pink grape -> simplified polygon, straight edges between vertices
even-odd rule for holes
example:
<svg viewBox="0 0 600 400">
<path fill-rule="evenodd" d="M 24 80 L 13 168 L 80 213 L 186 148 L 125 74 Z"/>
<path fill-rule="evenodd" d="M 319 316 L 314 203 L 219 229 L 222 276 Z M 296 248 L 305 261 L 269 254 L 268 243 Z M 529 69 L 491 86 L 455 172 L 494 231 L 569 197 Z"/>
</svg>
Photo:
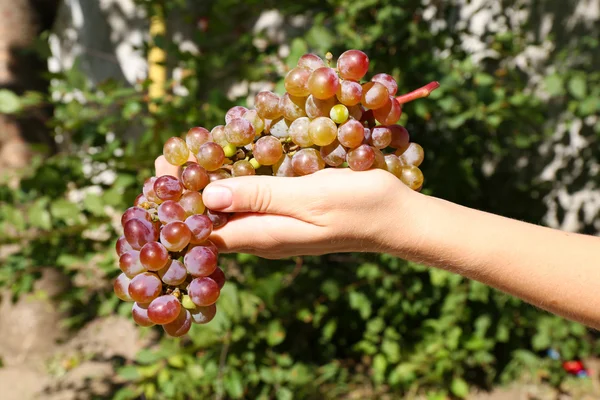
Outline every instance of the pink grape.
<svg viewBox="0 0 600 400">
<path fill-rule="evenodd" d="M 387 89 L 390 96 L 395 96 L 396 92 L 397 94 L 398 86 L 396 81 L 391 75 L 384 73 L 380 73 L 375 75 L 374 75 L 371 80 L 373 82 L 377 82 L 385 86 Z"/>
<path fill-rule="evenodd" d="M 359 50 L 348 50 L 341 54 L 337 61 L 337 67 L 340 77 L 344 79 L 350 79 L 358 81 L 365 76 L 369 68 L 369 58 L 365 53 Z"/>
<path fill-rule="evenodd" d="M 136 218 L 141 220 L 145 220 L 149 222 L 153 222 L 151 216 L 145 209 L 138 207 L 134 206 L 127 209 L 122 216 L 121 221 L 121 225 L 124 226 L 126 222 L 132 219 Z"/>
<path fill-rule="evenodd" d="M 113 281 L 113 289 L 115 294 L 120 300 L 128 302 L 132 302 L 133 300 L 129 294 L 129 287 L 131 279 L 122 273 Z"/>
<path fill-rule="evenodd" d="M 162 269 L 157 272 L 162 281 L 167 285 L 176 286 L 184 283 L 187 277 L 187 271 L 184 265 L 180 261 L 176 260 L 172 260 L 171 262 L 168 262 L 166 266 Z"/>
<path fill-rule="evenodd" d="M 173 252 L 177 252 L 182 250 L 189 244 L 191 237 L 191 233 L 189 229 L 186 224 L 180 221 L 175 221 L 167 224 L 161 229 L 160 236 L 161 242 L 169 251 Z"/>
<path fill-rule="evenodd" d="M 308 128 L 311 120 L 307 117 L 303 117 L 297 119 L 293 121 L 289 128 L 288 132 L 291 139 L 294 143 L 302 147 L 311 147 L 314 143 L 310 139 L 308 133 Z"/>
<path fill-rule="evenodd" d="M 281 102 L 280 106 L 282 110 L 284 118 L 288 120 L 293 121 L 298 118 L 305 117 L 306 115 L 305 109 L 306 96 L 303 97 L 293 96 L 286 92 L 281 98 Z"/>
<path fill-rule="evenodd" d="M 379 83 L 375 82 L 368 82 L 362 85 L 363 91 L 362 99 L 361 100 L 363 105 L 371 110 L 379 108 L 385 105 L 388 100 L 389 102 L 389 94 L 385 86 Z"/>
<path fill-rule="evenodd" d="M 312 72 L 310 69 L 303 67 L 295 67 L 288 72 L 284 80 L 284 85 L 287 92 L 291 95 L 296 96 L 300 96 L 304 97 L 310 94 L 308 87 L 308 81 Z"/>
<path fill-rule="evenodd" d="M 134 277 L 130 282 L 128 290 L 130 297 L 136 302 L 144 304 L 149 303 L 157 297 L 159 296 L 162 290 L 162 283 L 158 276 L 150 272 L 145 272 Z"/>
<path fill-rule="evenodd" d="M 165 158 L 170 164 L 178 166 L 182 165 L 188 161 L 189 155 L 189 150 L 185 141 L 178 137 L 170 137 L 165 143 L 163 147 L 163 154 Z"/>
<path fill-rule="evenodd" d="M 232 176 L 236 177 L 239 176 L 246 176 L 255 175 L 256 173 L 255 169 L 249 161 L 243 160 L 239 160 L 233 164 L 232 171 Z"/>
<path fill-rule="evenodd" d="M 387 165 L 385 161 L 385 157 L 382 151 L 376 147 L 370 146 L 374 153 L 375 157 L 373 163 L 372 168 L 378 169 L 387 170 Z"/>
<path fill-rule="evenodd" d="M 280 97 L 276 94 L 272 92 L 268 91 L 260 91 L 255 97 L 255 107 L 258 114 L 261 118 L 273 120 L 278 118 L 283 115 L 280 105 Z"/>
<path fill-rule="evenodd" d="M 200 193 L 193 191 L 185 192 L 180 199 L 179 203 L 184 210 L 187 217 L 191 215 L 198 214 L 203 214 L 205 210 L 205 206 L 202 200 L 202 197 Z"/>
<path fill-rule="evenodd" d="M 211 134 L 206 128 L 202 127 L 193 127 L 187 132 L 185 140 L 189 151 L 193 153 L 197 153 L 201 145 L 207 142 L 212 140 Z"/>
<path fill-rule="evenodd" d="M 156 324 L 152 321 L 151 321 L 148 315 L 148 304 L 142 304 L 135 302 L 132 307 L 132 318 L 137 325 L 144 327 L 150 327 Z"/>
<path fill-rule="evenodd" d="M 325 67 L 325 63 L 319 56 L 312 53 L 303 54 L 299 59 L 297 64 L 299 67 L 303 67 L 308 68 L 311 72 L 321 67 Z"/>
<path fill-rule="evenodd" d="M 126 239 L 125 236 L 120 236 L 116 243 L 116 250 L 117 254 L 119 257 L 129 250 L 133 250 L 133 249 Z"/>
<path fill-rule="evenodd" d="M 300 176 L 305 175 L 311 174 L 325 168 L 325 163 L 318 151 L 312 148 L 306 148 L 298 151 L 292 158 L 292 167 L 295 173 Z"/>
<path fill-rule="evenodd" d="M 180 312 L 176 319 L 169 323 L 162 326 L 164 331 L 171 337 L 180 337 L 188 333 L 191 327 L 192 321 L 191 315 L 189 311 L 184 308 L 181 308 Z"/>
<path fill-rule="evenodd" d="M 216 306 L 217 305 L 213 304 L 205 307 L 197 307 L 191 310 L 190 311 L 192 322 L 198 324 L 205 324 L 213 320 L 216 314 L 217 310 Z"/>
<path fill-rule="evenodd" d="M 156 241 L 158 237 L 158 232 L 154 225 L 145 220 L 134 218 L 125 223 L 124 228 L 124 236 L 126 237 L 127 241 L 134 250 L 139 250 L 145 244 L 152 241 Z"/>
<path fill-rule="evenodd" d="M 312 142 L 319 146 L 325 146 L 330 144 L 334 142 L 337 136 L 337 126 L 330 118 L 324 117 L 318 117 L 312 121 L 309 125 L 308 130 L 309 137 Z"/>
<path fill-rule="evenodd" d="M 337 99 L 343 104 L 347 106 L 351 106 L 358 105 L 362 98 L 362 86 L 358 82 L 350 80 L 343 80 L 340 85 L 336 94 Z"/>
<path fill-rule="evenodd" d="M 228 110 L 225 116 L 226 125 L 227 124 L 228 124 L 233 120 L 238 118 L 242 118 L 243 116 L 248 110 L 246 107 L 240 106 L 234 106 Z"/>
<path fill-rule="evenodd" d="M 392 137 L 392 133 L 390 129 L 386 126 L 376 126 L 371 130 L 370 139 L 369 141 L 371 145 L 378 149 L 383 149 L 389 146 L 391 142 Z"/>
<path fill-rule="evenodd" d="M 305 111 L 308 117 L 312 119 L 319 117 L 329 117 L 331 108 L 336 105 L 336 98 L 332 97 L 328 99 L 322 100 L 310 95 L 307 99 L 305 105 Z"/>
<path fill-rule="evenodd" d="M 365 130 L 362 124 L 355 120 L 349 120 L 338 127 L 337 134 L 337 138 L 342 145 L 349 148 L 355 148 L 361 145 L 365 137 Z"/>
<path fill-rule="evenodd" d="M 200 277 L 192 280 L 189 286 L 188 293 L 193 303 L 198 306 L 208 306 L 216 302 L 220 294 L 220 289 L 217 283 L 213 279 L 206 277 Z"/>
<path fill-rule="evenodd" d="M 408 132 L 403 126 L 399 125 L 391 125 L 387 127 L 391 130 L 392 135 L 392 139 L 390 145 L 390 147 L 400 150 L 400 154 L 406 150 L 409 145 L 410 137 Z"/>
<path fill-rule="evenodd" d="M 184 257 L 184 264 L 189 274 L 195 277 L 206 277 L 213 273 L 217 267 L 217 256 L 208 248 L 201 246 L 196 246 L 189 250 Z"/>
<path fill-rule="evenodd" d="M 180 301 L 174 296 L 169 294 L 167 295 L 163 295 L 156 298 L 148 305 L 148 316 L 150 320 L 156 324 L 164 325 L 173 321 L 176 319 L 182 309 Z"/>
<path fill-rule="evenodd" d="M 398 157 L 401 162 L 405 165 L 410 165 L 416 167 L 420 166 L 424 159 L 424 151 L 422 147 L 418 144 L 413 142 L 409 144 L 409 146 L 402 153 L 398 154 L 399 150 L 397 152 Z"/>
<path fill-rule="evenodd" d="M 253 153 L 256 160 L 262 165 L 273 165 L 282 157 L 283 153 L 283 148 L 281 142 L 276 138 L 272 136 L 264 136 L 257 140 L 253 147 Z"/>
<path fill-rule="evenodd" d="M 384 125 L 389 125 L 397 123 L 400 118 L 402 114 L 402 107 L 398 101 L 396 101 L 394 97 L 390 96 L 385 105 L 377 109 L 373 110 L 373 114 L 377 121 Z"/>
<path fill-rule="evenodd" d="M 146 198 L 143 193 L 140 193 L 135 199 L 133 205 L 137 207 L 139 207 L 143 204 L 147 202 L 149 202 Z"/>
<path fill-rule="evenodd" d="M 208 276 L 213 279 L 218 285 L 221 290 L 226 282 L 226 278 L 224 273 L 221 269 L 217 267 L 212 274 Z"/>
<path fill-rule="evenodd" d="M 255 135 L 254 129 L 252 125 L 248 120 L 241 118 L 237 118 L 232 120 L 225 126 L 225 133 L 227 141 L 232 144 L 236 146 L 244 146 L 251 143 L 254 139 Z"/>
<path fill-rule="evenodd" d="M 121 270 L 125 275 L 131 279 L 137 275 L 146 271 L 146 269 L 141 262 L 140 257 L 140 252 L 135 250 L 130 250 L 122 255 L 119 259 L 119 266 Z"/>
<path fill-rule="evenodd" d="M 243 118 L 250 122 L 254 129 L 255 135 L 257 136 L 261 135 L 265 128 L 265 122 L 258 114 L 256 110 L 248 110 L 243 116 Z"/>
<path fill-rule="evenodd" d="M 322 67 L 313 71 L 310 76 L 308 82 L 308 87 L 311 94 L 316 98 L 323 100 L 333 97 L 337 92 L 340 85 L 338 75 L 332 68 L 326 67 Z"/>
<path fill-rule="evenodd" d="M 223 148 L 219 144 L 212 142 L 207 142 L 201 146 L 196 156 L 199 165 L 203 167 L 206 171 L 212 171 L 216 170 L 222 166 L 225 159 Z"/>
<path fill-rule="evenodd" d="M 141 264 L 146 269 L 150 271 L 157 271 L 161 269 L 166 266 L 169 260 L 169 252 L 161 243 L 157 242 L 150 242 L 143 246 L 139 253 L 139 257 Z"/>
<path fill-rule="evenodd" d="M 143 194 L 149 202 L 159 204 L 163 201 L 157 197 L 155 192 L 154 189 L 154 184 L 157 178 L 158 177 L 152 177 L 145 180 L 143 187 Z"/>
<path fill-rule="evenodd" d="M 326 164 L 333 167 L 337 167 L 341 165 L 346 161 L 346 157 L 347 153 L 345 148 L 336 140 L 334 142 L 328 145 L 324 146 L 320 148 L 320 154 Z"/>
<path fill-rule="evenodd" d="M 175 221 L 183 221 L 186 217 L 186 213 L 183 207 L 179 203 L 172 200 L 167 200 L 158 207 L 158 217 L 160 221 L 164 224 Z"/>
<path fill-rule="evenodd" d="M 181 177 L 181 181 L 186 190 L 197 191 L 201 190 L 208 185 L 209 181 L 208 175 L 205 169 L 196 163 L 188 163 L 184 168 Z"/>
<path fill-rule="evenodd" d="M 211 131 L 211 135 L 213 139 L 213 142 L 223 147 L 227 145 L 228 143 L 226 138 L 225 127 L 226 126 L 220 125 L 214 127 Z M 199 150 L 195 153 L 196 155 L 199 151 Z"/>
<path fill-rule="evenodd" d="M 219 253 L 219 251 L 217 247 L 211 240 L 207 240 L 199 245 L 194 245 L 194 247 L 199 246 L 201 246 L 209 249 L 210 250 L 218 257 Z"/>
<path fill-rule="evenodd" d="M 223 226 L 228 222 L 229 216 L 227 213 L 219 212 L 217 211 L 207 210 L 207 215 L 213 224 L 213 229 L 217 229 Z"/>
<path fill-rule="evenodd" d="M 180 198 L 184 188 L 180 181 L 176 177 L 169 175 L 165 175 L 158 178 L 157 179 L 154 184 L 154 191 L 158 197 L 163 201 L 168 200 L 177 200 Z"/>
<path fill-rule="evenodd" d="M 364 108 L 359 104 L 352 106 L 347 106 L 350 118 L 352 118 L 358 121 L 361 121 L 363 117 L 364 112 Z"/>
<path fill-rule="evenodd" d="M 210 182 L 213 182 L 218 180 L 231 178 L 231 175 L 227 170 L 223 169 L 217 169 L 219 170 L 209 172 L 209 178 Z"/>
<path fill-rule="evenodd" d="M 273 172 L 275 176 L 279 176 L 290 177 L 297 176 L 293 169 L 292 164 L 292 157 L 286 153 L 273 167 Z"/>
<path fill-rule="evenodd" d="M 347 160 L 349 167 L 353 170 L 358 171 L 362 171 L 370 169 L 373 164 L 375 158 L 375 154 L 373 150 L 370 146 L 364 144 L 354 149 L 349 151 L 347 156 Z"/>
<path fill-rule="evenodd" d="M 212 232 L 213 224 L 209 217 L 205 215 L 200 215 L 196 214 L 188 217 L 185 221 L 185 223 L 188 227 L 191 233 L 190 244 L 199 244 L 207 240 Z"/>
</svg>

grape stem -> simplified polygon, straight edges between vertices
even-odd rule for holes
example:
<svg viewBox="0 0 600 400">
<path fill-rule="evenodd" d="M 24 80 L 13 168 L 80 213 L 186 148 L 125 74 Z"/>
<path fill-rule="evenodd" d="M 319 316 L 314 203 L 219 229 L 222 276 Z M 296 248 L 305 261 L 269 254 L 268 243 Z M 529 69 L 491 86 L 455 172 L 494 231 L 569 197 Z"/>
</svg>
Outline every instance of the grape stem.
<svg viewBox="0 0 600 400">
<path fill-rule="evenodd" d="M 400 104 L 404 104 L 417 99 L 428 97 L 433 90 L 437 89 L 440 85 L 438 81 L 434 81 L 420 88 L 406 94 L 396 97 L 396 99 Z"/>
</svg>

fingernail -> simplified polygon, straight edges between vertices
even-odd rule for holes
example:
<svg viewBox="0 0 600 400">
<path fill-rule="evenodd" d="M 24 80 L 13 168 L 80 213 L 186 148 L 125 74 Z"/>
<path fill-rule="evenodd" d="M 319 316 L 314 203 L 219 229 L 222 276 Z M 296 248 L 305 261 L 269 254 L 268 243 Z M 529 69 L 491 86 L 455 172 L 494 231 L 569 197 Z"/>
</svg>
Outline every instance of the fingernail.
<svg viewBox="0 0 600 400">
<path fill-rule="evenodd" d="M 214 209 L 223 209 L 231 206 L 232 202 L 232 193 L 230 189 L 226 187 L 220 186 L 209 186 L 202 192 L 203 201 L 207 208 Z"/>
</svg>

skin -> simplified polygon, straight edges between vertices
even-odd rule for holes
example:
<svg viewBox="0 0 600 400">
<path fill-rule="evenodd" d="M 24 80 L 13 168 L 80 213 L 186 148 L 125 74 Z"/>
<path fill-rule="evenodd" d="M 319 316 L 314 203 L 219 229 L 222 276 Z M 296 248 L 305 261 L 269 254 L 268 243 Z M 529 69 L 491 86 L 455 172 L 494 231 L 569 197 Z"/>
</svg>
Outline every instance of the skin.
<svg viewBox="0 0 600 400">
<path fill-rule="evenodd" d="M 600 297 L 597 293 L 600 282 L 600 238 L 555 230 L 471 209 L 411 190 L 389 173 L 379 170 L 356 172 L 346 169 L 327 169 L 308 176 L 290 178 L 266 176 L 250 176 L 233 178 L 212 183 L 204 189 L 203 199 L 206 206 L 216 211 L 235 212 L 235 216 L 223 227 L 215 231 L 211 238 L 223 252 L 251 253 L 265 258 L 274 259 L 298 255 L 317 255 L 342 252 L 380 252 L 460 274 L 522 299 L 540 308 L 596 329 L 600 329 Z M 160 157 L 156 161 L 157 176 L 168 174 L 177 176 L 178 170 Z"/>
</svg>

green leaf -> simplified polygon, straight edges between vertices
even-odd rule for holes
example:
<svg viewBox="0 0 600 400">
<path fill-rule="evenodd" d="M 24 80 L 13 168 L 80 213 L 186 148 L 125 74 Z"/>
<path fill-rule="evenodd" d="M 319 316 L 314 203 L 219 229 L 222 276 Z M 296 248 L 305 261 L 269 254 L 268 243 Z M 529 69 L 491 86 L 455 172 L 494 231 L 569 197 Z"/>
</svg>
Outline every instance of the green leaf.
<svg viewBox="0 0 600 400">
<path fill-rule="evenodd" d="M 280 344 L 284 340 L 286 335 L 285 330 L 279 321 L 275 320 L 269 323 L 267 330 L 267 342 L 270 346 L 274 346 Z"/>
<path fill-rule="evenodd" d="M 40 228 L 45 230 L 49 230 L 52 226 L 51 217 L 49 212 L 47 208 L 48 200 L 47 198 L 41 198 L 34 203 L 29 209 L 28 214 L 29 223 L 34 227 Z"/>
<path fill-rule="evenodd" d="M 60 199 L 55 201 L 51 204 L 50 209 L 52 216 L 56 219 L 64 221 L 69 224 L 75 224 L 76 218 L 80 216 L 79 209 L 77 205 L 64 199 Z"/>
<path fill-rule="evenodd" d="M 465 398 L 469 393 L 469 387 L 467 383 L 461 378 L 457 377 L 455 377 L 452 382 L 450 388 L 452 393 L 456 396 L 461 398 Z"/>
<path fill-rule="evenodd" d="M 84 199 L 83 204 L 84 208 L 88 211 L 97 216 L 104 216 L 105 214 L 102 199 L 97 195 L 89 193 Z"/>
<path fill-rule="evenodd" d="M 289 389 L 285 387 L 279 387 L 277 390 L 276 396 L 277 400 L 292 400 L 293 398 L 293 392 Z"/>
<path fill-rule="evenodd" d="M 13 92 L 9 90 L 5 89 L 0 89 L 0 113 L 5 114 L 12 114 L 18 112 L 21 108 L 21 102 L 19 96 Z"/>
<path fill-rule="evenodd" d="M 242 398 L 244 391 L 242 380 L 242 377 L 239 371 L 235 369 L 231 369 L 229 373 L 224 377 L 223 382 L 224 387 L 230 397 L 235 398 Z"/>
<path fill-rule="evenodd" d="M 151 350 L 147 349 L 142 349 L 137 353 L 136 357 L 136 361 L 141 364 L 146 364 L 144 365 L 152 364 L 158 361 L 163 359 L 164 357 L 163 355 L 156 351 Z"/>
<path fill-rule="evenodd" d="M 358 311 L 363 319 L 367 319 L 371 314 L 372 310 L 371 303 L 365 294 L 360 292 L 354 291 L 349 293 L 349 297 L 350 307 Z"/>
<path fill-rule="evenodd" d="M 563 78 L 557 74 L 547 76 L 544 80 L 544 85 L 546 90 L 550 96 L 558 96 L 564 94 L 564 85 Z"/>
<path fill-rule="evenodd" d="M 576 75 L 569 80 L 568 87 L 569 91 L 571 95 L 580 100 L 586 96 L 587 90 L 587 85 L 584 77 L 580 76 L 581 75 Z"/>
<path fill-rule="evenodd" d="M 131 381 L 136 380 L 140 378 L 140 375 L 137 368 L 134 366 L 125 366 L 119 369 L 118 370 L 118 375 L 127 380 Z"/>
</svg>

